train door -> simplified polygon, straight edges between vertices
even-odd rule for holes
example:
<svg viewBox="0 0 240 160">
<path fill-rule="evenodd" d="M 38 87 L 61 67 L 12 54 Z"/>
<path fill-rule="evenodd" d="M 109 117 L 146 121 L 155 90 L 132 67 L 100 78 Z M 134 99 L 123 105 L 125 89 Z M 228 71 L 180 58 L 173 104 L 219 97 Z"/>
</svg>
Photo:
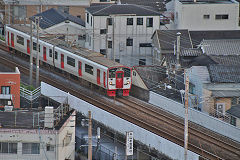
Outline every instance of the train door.
<svg viewBox="0 0 240 160">
<path fill-rule="evenodd" d="M 61 68 L 64 69 L 64 54 L 61 54 Z"/>
<path fill-rule="evenodd" d="M 10 46 L 10 40 L 9 31 L 7 35 L 8 37 L 8 46 Z"/>
<path fill-rule="evenodd" d="M 106 89 L 106 73 L 104 71 L 103 76 L 103 80 L 104 86 Z"/>
<path fill-rule="evenodd" d="M 124 75 L 123 71 L 117 71 L 116 74 L 116 88 L 123 88 L 123 79 Z"/>
<path fill-rule="evenodd" d="M 30 40 L 27 40 L 27 53 L 30 54 Z"/>
<path fill-rule="evenodd" d="M 46 51 L 46 47 L 43 47 L 43 57 L 44 61 L 47 61 Z"/>
<path fill-rule="evenodd" d="M 101 70 L 97 69 L 97 84 L 100 84 L 100 71 Z"/>
<path fill-rule="evenodd" d="M 14 47 L 14 35 L 15 34 L 11 33 L 11 46 Z"/>
<path fill-rule="evenodd" d="M 78 73 L 81 78 L 82 75 L 82 64 L 80 60 L 78 63 Z"/>
</svg>

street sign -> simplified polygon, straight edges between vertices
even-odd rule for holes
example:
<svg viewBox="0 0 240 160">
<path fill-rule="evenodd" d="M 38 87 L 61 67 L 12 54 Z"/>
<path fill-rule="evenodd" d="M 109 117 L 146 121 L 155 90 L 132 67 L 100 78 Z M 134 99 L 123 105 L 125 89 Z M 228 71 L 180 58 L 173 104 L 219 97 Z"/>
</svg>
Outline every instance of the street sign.
<svg viewBox="0 0 240 160">
<path fill-rule="evenodd" d="M 133 132 L 132 131 L 130 132 L 126 132 L 126 156 L 134 155 L 133 154 Z"/>
</svg>

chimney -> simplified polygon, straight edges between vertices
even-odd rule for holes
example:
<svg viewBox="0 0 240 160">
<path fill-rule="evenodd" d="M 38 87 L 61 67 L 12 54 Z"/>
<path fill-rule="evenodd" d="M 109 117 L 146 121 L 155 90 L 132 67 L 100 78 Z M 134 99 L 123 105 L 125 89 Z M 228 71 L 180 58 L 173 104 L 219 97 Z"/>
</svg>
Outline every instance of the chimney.
<svg viewBox="0 0 240 160">
<path fill-rule="evenodd" d="M 45 128 L 53 128 L 54 126 L 54 120 L 53 111 L 53 107 L 51 106 L 46 106 L 45 109 L 44 125 Z"/>
</svg>

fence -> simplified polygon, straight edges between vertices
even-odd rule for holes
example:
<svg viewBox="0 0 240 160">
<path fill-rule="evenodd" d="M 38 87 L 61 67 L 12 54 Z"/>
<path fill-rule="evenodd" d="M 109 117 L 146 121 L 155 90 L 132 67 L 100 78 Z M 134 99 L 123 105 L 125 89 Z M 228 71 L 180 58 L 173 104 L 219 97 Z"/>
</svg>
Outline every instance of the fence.
<svg viewBox="0 0 240 160">
<path fill-rule="evenodd" d="M 30 101 L 32 101 L 38 98 L 41 94 L 41 87 L 36 88 L 35 90 L 31 91 L 22 87 L 20 87 L 20 96 L 25 98 L 26 99 Z"/>
</svg>

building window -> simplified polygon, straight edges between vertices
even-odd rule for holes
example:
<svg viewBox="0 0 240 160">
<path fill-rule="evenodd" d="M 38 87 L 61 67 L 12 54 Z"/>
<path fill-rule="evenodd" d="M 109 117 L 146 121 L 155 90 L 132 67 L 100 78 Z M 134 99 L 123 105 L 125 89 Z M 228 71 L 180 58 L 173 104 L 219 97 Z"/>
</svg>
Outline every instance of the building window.
<svg viewBox="0 0 240 160">
<path fill-rule="evenodd" d="M 231 124 L 235 126 L 236 126 L 236 118 L 232 116 L 230 118 L 230 124 Z"/>
<path fill-rule="evenodd" d="M 40 144 L 38 143 L 22 143 L 22 154 L 40 154 Z"/>
<path fill-rule="evenodd" d="M 227 19 L 228 19 L 229 16 L 227 14 L 225 15 L 216 15 L 215 18 L 216 20 Z"/>
<path fill-rule="evenodd" d="M 67 56 L 67 64 L 73 67 L 75 67 L 75 59 Z"/>
<path fill-rule="evenodd" d="M 147 21 L 146 26 L 149 27 L 153 27 L 153 18 L 147 18 Z"/>
<path fill-rule="evenodd" d="M 52 49 L 49 49 L 49 57 L 52 57 Z"/>
<path fill-rule="evenodd" d="M 146 59 L 139 59 L 139 66 L 147 65 L 146 64 Z"/>
<path fill-rule="evenodd" d="M 120 59 L 115 59 L 115 63 L 116 62 L 120 63 Z"/>
<path fill-rule="evenodd" d="M 108 41 L 108 48 L 112 48 L 112 41 Z"/>
<path fill-rule="evenodd" d="M 57 61 L 58 57 L 58 53 L 59 52 L 55 51 L 55 58 Z"/>
<path fill-rule="evenodd" d="M 100 49 L 100 53 L 104 55 L 106 55 L 106 49 Z"/>
<path fill-rule="evenodd" d="M 129 38 L 128 37 L 126 44 L 126 46 L 133 46 L 133 39 Z"/>
<path fill-rule="evenodd" d="M 0 142 L 0 153 L 6 153 L 17 154 L 17 143 L 4 142 Z"/>
<path fill-rule="evenodd" d="M 143 25 L 143 18 L 137 18 L 137 25 Z"/>
<path fill-rule="evenodd" d="M 81 15 L 77 15 L 78 18 L 81 18 Z"/>
<path fill-rule="evenodd" d="M 87 23 L 89 23 L 89 13 L 87 13 Z"/>
<path fill-rule="evenodd" d="M 85 40 L 86 39 L 86 35 L 78 35 L 78 40 Z"/>
<path fill-rule="evenodd" d="M 24 45 L 24 38 L 18 35 L 17 36 L 17 43 L 23 45 Z"/>
<path fill-rule="evenodd" d="M 100 34 L 106 34 L 107 33 L 107 29 L 100 29 Z"/>
<path fill-rule="evenodd" d="M 90 74 L 93 75 L 93 67 L 87 64 L 85 64 L 85 72 Z"/>
<path fill-rule="evenodd" d="M 127 18 L 127 25 L 133 25 L 133 18 Z"/>
<path fill-rule="evenodd" d="M 13 6 L 12 11 L 13 11 L 13 15 L 15 19 L 22 20 L 26 18 L 26 6 Z"/>
<path fill-rule="evenodd" d="M 111 18 L 107 18 L 107 23 L 108 25 L 112 25 L 113 21 L 113 19 Z"/>
<path fill-rule="evenodd" d="M 91 27 L 93 23 L 93 17 L 91 15 Z"/>
<path fill-rule="evenodd" d="M 1 89 L 1 94 L 10 94 L 11 93 L 10 88 L 10 86 L 2 86 Z"/>
<path fill-rule="evenodd" d="M 33 50 L 35 50 L 36 52 L 37 48 L 37 43 L 33 42 Z"/>
<path fill-rule="evenodd" d="M 139 47 L 152 47 L 152 44 L 150 43 L 141 43 L 140 42 Z"/>
<path fill-rule="evenodd" d="M 54 151 L 54 145 L 47 144 L 46 146 L 46 150 L 49 151 Z"/>
<path fill-rule="evenodd" d="M 69 14 L 69 6 L 58 6 L 58 10 L 60 10 L 62 12 Z"/>
<path fill-rule="evenodd" d="M 209 19 L 210 17 L 210 15 L 203 15 L 204 20 L 205 19 Z"/>
</svg>

